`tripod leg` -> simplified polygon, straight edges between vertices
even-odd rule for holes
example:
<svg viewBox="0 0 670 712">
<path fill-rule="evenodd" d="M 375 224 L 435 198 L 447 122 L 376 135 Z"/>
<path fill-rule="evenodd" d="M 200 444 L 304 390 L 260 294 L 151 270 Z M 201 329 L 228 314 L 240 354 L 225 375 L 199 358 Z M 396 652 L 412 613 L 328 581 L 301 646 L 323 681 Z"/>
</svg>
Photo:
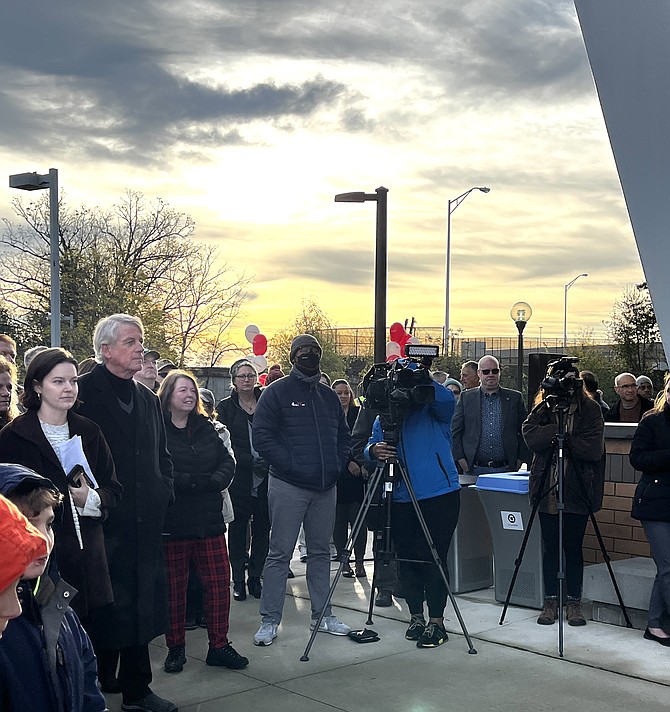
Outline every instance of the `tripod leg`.
<svg viewBox="0 0 670 712">
<path fill-rule="evenodd" d="M 627 629 L 633 627 L 623 600 L 611 563 L 611 559 L 605 546 L 597 520 L 586 491 L 580 466 L 573 456 L 569 438 L 566 443 L 569 458 L 575 468 L 583 499 L 588 509 L 589 517 L 594 529 L 599 546 L 617 597 L 618 602 L 625 620 Z"/>
<path fill-rule="evenodd" d="M 426 542 L 431 552 L 432 558 L 440 573 L 442 579 L 446 587 L 447 595 L 452 604 L 467 643 L 469 648 L 468 654 L 477 654 L 455 598 L 451 589 L 445 569 L 425 520 L 412 486 L 408 475 L 400 463 L 396 463 L 399 468 L 401 475 L 406 486 L 416 515 L 423 533 Z"/>
<path fill-rule="evenodd" d="M 339 566 L 335 576 L 331 584 L 327 597 L 316 621 L 306 647 L 300 660 L 304 662 L 309 660 L 309 654 L 317 634 L 325 613 L 331 602 L 335 589 L 340 578 L 346 562 L 348 562 L 354 542 L 364 524 L 369 508 L 375 492 L 382 478 L 383 468 L 378 468 L 373 475 L 372 482 L 367 491 L 360 509 L 357 515 L 347 542 L 340 558 Z"/>
</svg>

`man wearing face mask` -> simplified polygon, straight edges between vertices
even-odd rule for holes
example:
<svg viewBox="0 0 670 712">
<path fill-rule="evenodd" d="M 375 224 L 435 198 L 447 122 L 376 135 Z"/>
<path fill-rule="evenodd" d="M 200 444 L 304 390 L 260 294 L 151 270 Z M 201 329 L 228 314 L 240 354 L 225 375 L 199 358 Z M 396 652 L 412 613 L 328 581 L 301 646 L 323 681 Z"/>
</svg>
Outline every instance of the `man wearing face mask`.
<svg viewBox="0 0 670 712">
<path fill-rule="evenodd" d="M 263 585 L 260 608 L 262 623 L 254 638 L 255 645 L 268 646 L 276 639 L 284 604 L 289 563 L 297 541 L 300 525 L 304 525 L 308 554 L 306 576 L 311 602 L 312 629 L 326 602 L 330 584 L 330 553 L 329 544 L 333 529 L 336 503 L 336 484 L 339 474 L 349 461 L 350 449 L 350 434 L 338 397 L 330 388 L 320 383 L 320 362 L 322 350 L 318 341 L 307 333 L 293 338 L 290 351 L 291 370 L 289 376 L 271 383 L 263 392 L 256 407 L 252 439 L 254 448 L 269 464 L 268 500 L 271 524 L 270 546 L 263 572 Z M 346 636 L 350 628 L 335 617 L 328 605 L 319 628 L 320 632 Z"/>
</svg>

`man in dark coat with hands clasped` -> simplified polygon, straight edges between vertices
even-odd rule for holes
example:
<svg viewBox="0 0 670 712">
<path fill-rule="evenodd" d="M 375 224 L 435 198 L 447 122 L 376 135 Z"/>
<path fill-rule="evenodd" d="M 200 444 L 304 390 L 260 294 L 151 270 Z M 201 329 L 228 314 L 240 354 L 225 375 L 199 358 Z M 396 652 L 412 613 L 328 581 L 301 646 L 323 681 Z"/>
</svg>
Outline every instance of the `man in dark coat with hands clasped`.
<svg viewBox="0 0 670 712">
<path fill-rule="evenodd" d="M 168 506 L 174 499 L 172 462 L 166 446 L 165 426 L 158 399 L 149 389 L 133 380 L 133 375 L 143 367 L 143 324 L 138 318 L 125 314 L 116 314 L 99 321 L 93 338 L 97 367 L 79 379 L 79 412 L 99 425 L 111 450 L 118 479 L 124 489 L 123 498 L 104 524 L 105 542 L 115 603 L 101 609 L 92 625 L 102 690 L 115 691 L 117 659 L 119 664 L 118 685 L 123 696 L 122 709 L 156 712 L 176 712 L 177 706 L 150 691 L 152 676 L 148 645 L 151 640 L 165 632 L 167 623 L 167 588 L 161 535 Z"/>
</svg>

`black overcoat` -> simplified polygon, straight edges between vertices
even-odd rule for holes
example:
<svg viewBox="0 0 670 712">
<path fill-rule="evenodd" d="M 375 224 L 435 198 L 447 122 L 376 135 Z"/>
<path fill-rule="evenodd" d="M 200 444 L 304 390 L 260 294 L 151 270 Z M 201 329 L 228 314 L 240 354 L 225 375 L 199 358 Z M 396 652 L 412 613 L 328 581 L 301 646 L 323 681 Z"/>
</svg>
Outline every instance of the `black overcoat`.
<svg viewBox="0 0 670 712">
<path fill-rule="evenodd" d="M 104 543 L 103 524 L 109 513 L 117 504 L 121 496 L 122 488 L 117 479 L 110 451 L 98 425 L 90 420 L 70 411 L 68 417 L 70 436 L 81 435 L 84 453 L 99 486 L 96 491 L 100 497 L 103 516 L 99 518 L 79 517 L 80 529 L 84 548 L 80 549 L 74 526 L 66 475 L 55 452 L 42 431 L 36 410 L 30 410 L 11 421 L 0 433 L 0 461 L 21 464 L 51 480 L 64 495 L 62 525 L 57 529 L 55 539 L 55 554 L 59 570 L 64 580 L 79 591 L 71 605 L 81 618 L 85 618 L 90 610 L 113 602 L 112 586 L 109 575 Z"/>
<path fill-rule="evenodd" d="M 218 420 L 228 428 L 236 461 L 235 477 L 229 489 L 234 504 L 239 501 L 244 511 L 251 511 L 253 459 L 249 434 L 249 417 L 239 404 L 239 395 L 234 389 L 230 396 L 220 401 L 217 407 Z M 255 387 L 253 392 L 257 401 L 263 390 L 259 387 Z"/>
<path fill-rule="evenodd" d="M 115 602 L 94 624 L 92 635 L 98 646 L 115 649 L 146 644 L 165 631 L 167 619 L 167 588 L 161 535 L 168 506 L 174 499 L 172 462 L 167 449 L 164 421 L 156 394 L 141 384 L 131 381 L 135 412 L 130 416 L 123 411 L 101 364 L 79 379 L 79 413 L 95 421 L 100 427 L 112 453 L 118 479 L 125 489 L 123 499 L 104 523 L 105 543 Z"/>
</svg>

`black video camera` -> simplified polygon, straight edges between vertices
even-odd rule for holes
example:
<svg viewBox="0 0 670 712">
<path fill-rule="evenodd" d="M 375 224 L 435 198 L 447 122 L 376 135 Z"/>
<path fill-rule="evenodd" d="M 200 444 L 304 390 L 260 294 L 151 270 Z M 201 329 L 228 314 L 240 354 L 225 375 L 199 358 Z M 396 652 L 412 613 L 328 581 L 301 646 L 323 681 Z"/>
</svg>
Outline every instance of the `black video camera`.
<svg viewBox="0 0 670 712">
<path fill-rule="evenodd" d="M 579 362 L 579 358 L 566 356 L 559 359 L 548 364 L 547 371 L 545 378 L 541 384 L 543 390 L 548 401 L 553 401 L 559 405 L 569 403 L 575 394 L 582 390 L 583 386 L 583 380 L 579 376 L 579 371 L 575 364 Z"/>
<path fill-rule="evenodd" d="M 405 358 L 401 358 L 389 363 L 374 364 L 363 379 L 366 406 L 376 415 L 385 420 L 390 426 L 397 427 L 402 417 L 414 407 L 425 405 L 434 401 L 434 384 L 430 372 L 433 359 L 439 355 L 439 347 L 406 344 L 405 349 Z"/>
</svg>

